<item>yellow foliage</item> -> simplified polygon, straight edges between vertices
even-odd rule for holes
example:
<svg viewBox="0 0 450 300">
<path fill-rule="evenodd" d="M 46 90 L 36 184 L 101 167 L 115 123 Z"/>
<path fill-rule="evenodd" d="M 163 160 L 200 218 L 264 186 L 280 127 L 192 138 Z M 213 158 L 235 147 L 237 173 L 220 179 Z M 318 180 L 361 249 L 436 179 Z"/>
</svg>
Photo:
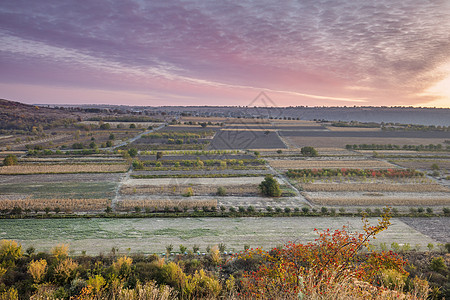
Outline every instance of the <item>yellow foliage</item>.
<svg viewBox="0 0 450 300">
<path fill-rule="evenodd" d="M 125 256 L 121 257 L 120 257 L 113 263 L 113 267 L 118 273 L 122 268 L 124 266 L 129 267 L 131 266 L 133 261 L 132 258 Z"/>
<path fill-rule="evenodd" d="M 51 254 L 56 257 L 55 258 L 59 260 L 67 257 L 68 255 L 68 249 L 69 249 L 68 245 L 62 244 L 56 246 L 51 249 Z"/>
<path fill-rule="evenodd" d="M 18 298 L 18 294 L 17 290 L 11 287 L 7 290 L 3 292 L 0 292 L 0 300 L 17 300 Z"/>
<path fill-rule="evenodd" d="M 45 259 L 41 259 L 37 261 L 33 261 L 29 263 L 28 270 L 28 271 L 31 275 L 36 283 L 37 283 L 41 282 L 47 270 L 47 262 Z"/>
<path fill-rule="evenodd" d="M 22 246 L 15 241 L 11 240 L 1 240 L 0 243 L 0 262 L 4 262 L 8 264 L 10 263 L 14 263 L 15 261 L 16 260 L 22 256 Z"/>
<path fill-rule="evenodd" d="M 220 264 L 222 260 L 220 254 L 219 250 L 217 245 L 215 245 L 211 248 L 210 253 L 211 259 L 214 265 L 216 265 Z"/>
<path fill-rule="evenodd" d="M 65 259 L 60 261 L 54 270 L 55 276 L 63 282 L 66 282 L 70 277 L 73 271 L 78 267 L 78 263 L 74 262 L 71 258 L 67 258 Z"/>
<path fill-rule="evenodd" d="M 199 270 L 201 271 L 196 271 L 194 275 L 190 275 L 186 277 L 185 284 L 183 288 L 183 292 L 186 299 L 216 299 L 221 291 L 221 285 L 218 280 L 215 279 L 206 275 L 203 269 Z"/>
</svg>

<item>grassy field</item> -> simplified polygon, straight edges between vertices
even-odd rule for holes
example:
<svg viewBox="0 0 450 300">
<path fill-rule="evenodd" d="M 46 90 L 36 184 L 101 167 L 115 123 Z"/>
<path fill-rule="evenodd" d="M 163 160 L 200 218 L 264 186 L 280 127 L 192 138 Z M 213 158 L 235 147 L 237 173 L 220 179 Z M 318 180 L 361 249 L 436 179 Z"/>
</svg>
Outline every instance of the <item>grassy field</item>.
<svg viewBox="0 0 450 300">
<path fill-rule="evenodd" d="M 18 194 L 22 195 L 25 194 L 30 196 L 28 197 L 37 199 L 66 198 L 80 199 L 111 198 L 114 194 L 114 190 L 117 184 L 115 181 L 101 182 L 85 182 L 67 181 L 65 182 L 38 182 L 10 183 L 4 184 L 0 183 L 0 200 L 4 194 L 11 196 Z"/>
<path fill-rule="evenodd" d="M 317 236 L 313 229 L 340 229 L 344 225 L 350 226 L 350 230 L 362 230 L 362 225 L 359 218 L 349 218 L 339 217 L 319 218 L 311 217 L 309 218 L 193 218 L 171 219 L 90 219 L 26 220 L 0 220 L 0 239 L 13 239 L 21 242 L 25 249 L 29 246 L 34 246 L 38 250 L 48 250 L 56 244 L 63 243 L 68 244 L 73 254 L 80 254 L 83 250 L 90 254 L 109 253 L 113 247 L 119 248 L 119 252 L 146 253 L 165 252 L 165 247 L 171 243 L 176 250 L 181 243 L 190 248 L 195 244 L 200 246 L 201 251 L 205 251 L 206 247 L 221 243 L 227 246 L 227 251 L 242 251 L 245 243 L 251 247 L 262 247 L 266 249 L 280 245 L 290 241 L 302 242 L 313 241 Z M 379 235 L 375 243 L 409 243 L 414 246 L 419 243 L 424 250 L 428 243 L 436 243 L 436 241 L 411 228 L 398 219 L 393 219 L 391 227 Z M 372 224 L 376 221 L 371 219 Z"/>
</svg>

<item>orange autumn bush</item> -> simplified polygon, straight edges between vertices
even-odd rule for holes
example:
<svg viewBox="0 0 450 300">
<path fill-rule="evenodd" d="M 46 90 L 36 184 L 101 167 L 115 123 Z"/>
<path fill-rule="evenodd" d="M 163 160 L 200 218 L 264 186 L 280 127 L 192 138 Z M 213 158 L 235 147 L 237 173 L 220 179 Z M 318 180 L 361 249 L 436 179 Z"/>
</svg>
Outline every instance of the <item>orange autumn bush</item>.
<svg viewBox="0 0 450 300">
<path fill-rule="evenodd" d="M 268 252 L 261 249 L 249 250 L 232 259 L 244 260 L 258 258 L 262 261 L 256 271 L 245 272 L 241 284 L 240 299 L 405 299 L 426 299 L 428 288 L 423 286 L 427 282 L 416 278 L 413 283 L 413 291 L 406 294 L 401 290 L 391 290 L 383 286 L 382 279 L 385 272 L 392 270 L 405 277 L 409 274 L 404 269 L 406 261 L 395 253 L 388 251 L 377 252 L 371 251 L 369 243 L 380 232 L 387 229 L 390 224 L 390 209 L 386 208 L 383 215 L 375 226 L 370 225 L 364 215 L 363 220 L 364 233 L 351 233 L 345 225 L 341 230 L 332 231 L 328 229 L 319 233 L 319 237 L 313 242 L 306 244 L 301 244 L 290 242 L 280 249 L 275 248 Z"/>
</svg>

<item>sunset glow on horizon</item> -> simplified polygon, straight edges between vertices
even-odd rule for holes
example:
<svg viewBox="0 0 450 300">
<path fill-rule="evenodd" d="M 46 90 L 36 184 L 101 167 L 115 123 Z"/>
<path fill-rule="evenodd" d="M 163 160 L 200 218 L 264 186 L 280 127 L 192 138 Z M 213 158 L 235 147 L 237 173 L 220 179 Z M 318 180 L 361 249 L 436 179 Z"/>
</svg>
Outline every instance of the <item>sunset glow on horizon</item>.
<svg viewBox="0 0 450 300">
<path fill-rule="evenodd" d="M 450 1 L 395 0 L 365 1 L 340 0 L 284 2 L 270 1 L 146 1 L 138 0 L 116 1 L 18 1 L 3 1 L 0 5 L 0 98 L 28 103 L 51 104 L 114 104 L 152 106 L 177 105 L 247 105 L 261 92 L 265 92 L 277 106 L 399 106 L 450 107 Z"/>
</svg>

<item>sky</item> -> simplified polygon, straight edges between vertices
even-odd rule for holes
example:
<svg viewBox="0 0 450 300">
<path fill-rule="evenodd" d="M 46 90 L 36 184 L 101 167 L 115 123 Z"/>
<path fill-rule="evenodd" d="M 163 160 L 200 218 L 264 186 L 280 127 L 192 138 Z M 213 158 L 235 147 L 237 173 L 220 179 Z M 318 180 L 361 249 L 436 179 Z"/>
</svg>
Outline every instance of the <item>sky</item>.
<svg viewBox="0 0 450 300">
<path fill-rule="evenodd" d="M 116 104 L 153 106 L 176 105 L 247 105 L 255 103 L 255 99 L 262 91 L 270 98 L 269 105 L 279 106 L 413 106 L 450 107 L 450 0 L 279 0 L 236 1 L 174 0 L 151 1 L 137 0 L 2 0 L 0 4 L 0 98 L 35 104 Z"/>
</svg>

